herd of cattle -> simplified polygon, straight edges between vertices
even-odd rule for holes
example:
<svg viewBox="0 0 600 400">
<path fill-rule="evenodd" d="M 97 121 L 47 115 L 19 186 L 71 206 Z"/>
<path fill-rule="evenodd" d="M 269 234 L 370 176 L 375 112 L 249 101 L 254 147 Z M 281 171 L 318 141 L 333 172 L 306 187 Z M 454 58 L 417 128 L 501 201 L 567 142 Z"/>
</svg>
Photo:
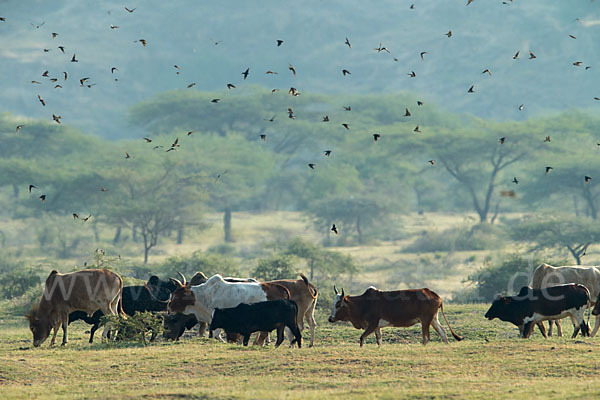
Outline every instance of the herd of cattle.
<svg viewBox="0 0 600 400">
<path fill-rule="evenodd" d="M 163 317 L 164 335 L 165 339 L 178 340 L 186 330 L 198 325 L 201 335 L 208 325 L 211 336 L 221 338 L 221 330 L 225 332 L 228 341 L 248 344 L 251 333 L 260 332 L 253 344 L 264 345 L 270 331 L 277 330 L 276 348 L 284 341 L 284 330 L 288 330 L 292 344 L 301 347 L 305 320 L 310 328 L 310 346 L 314 345 L 315 325 L 314 313 L 319 291 L 302 273 L 301 279 L 260 282 L 253 279 L 225 278 L 217 274 L 209 278 L 199 271 L 189 281 L 180 273 L 182 280 L 171 278 L 164 281 L 153 275 L 144 285 L 124 287 L 122 277 L 106 269 L 87 269 L 65 274 L 52 271 L 46 281 L 41 301 L 27 315 L 35 347 L 41 345 L 54 330 L 50 345 L 54 345 L 59 326 L 63 331 L 63 345 L 67 343 L 67 328 L 72 321 L 81 320 L 92 325 L 89 341 L 91 343 L 104 315 L 133 315 L 137 312 L 160 312 Z M 536 324 L 543 335 L 548 337 L 542 321 L 550 321 L 550 336 L 553 323 L 557 325 L 558 335 L 562 335 L 560 319 L 570 317 L 574 326 L 573 338 L 580 332 L 585 336 L 594 336 L 600 326 L 600 271 L 595 267 L 553 267 L 543 263 L 534 272 L 530 286 L 523 287 L 516 296 L 498 296 L 484 316 L 490 320 L 497 318 L 518 326 L 521 338 L 529 338 Z M 382 291 L 370 286 L 361 296 L 349 296 L 333 287 L 336 295 L 328 322 L 349 321 L 356 329 L 364 329 L 359 342 L 363 346 L 365 338 L 374 332 L 378 345 L 381 345 L 381 328 L 387 326 L 406 327 L 421 323 L 423 345 L 430 341 L 430 326 L 436 331 L 444 342 L 448 343 L 447 334 L 437 318 L 440 311 L 453 337 L 460 342 L 463 338 L 454 332 L 445 315 L 441 297 L 427 288 L 407 290 Z M 596 321 L 592 333 L 584 317 L 585 310 L 592 306 Z M 103 330 L 103 339 L 109 337 L 111 328 L 108 322 Z M 153 332 L 151 340 L 157 335 Z"/>
</svg>

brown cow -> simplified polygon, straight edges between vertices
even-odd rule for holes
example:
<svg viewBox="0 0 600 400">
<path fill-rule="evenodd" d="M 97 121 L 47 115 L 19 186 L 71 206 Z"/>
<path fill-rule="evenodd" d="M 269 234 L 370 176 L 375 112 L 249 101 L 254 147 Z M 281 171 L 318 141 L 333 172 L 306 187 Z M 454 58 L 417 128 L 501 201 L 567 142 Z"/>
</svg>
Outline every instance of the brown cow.
<svg viewBox="0 0 600 400">
<path fill-rule="evenodd" d="M 440 335 L 444 343 L 448 343 L 447 335 L 438 320 L 438 312 L 440 308 L 453 337 L 460 342 L 463 338 L 457 335 L 450 326 L 443 310 L 442 299 L 434 292 L 427 288 L 410 290 L 382 291 L 370 286 L 361 296 L 345 296 L 343 288 L 340 294 L 334 286 L 336 296 L 331 314 L 328 320 L 332 323 L 339 321 L 350 321 L 356 329 L 366 329 L 360 338 L 360 346 L 362 347 L 367 336 L 375 332 L 377 344 L 381 346 L 381 327 L 389 326 L 400 327 L 408 327 L 420 322 L 422 326 L 423 346 L 430 340 L 430 327 L 432 324 L 434 328 Z"/>
<path fill-rule="evenodd" d="M 67 343 L 67 331 L 70 313 L 77 310 L 86 311 L 90 317 L 95 311 L 100 310 L 106 315 L 117 315 L 118 307 L 121 302 L 123 283 L 122 278 L 117 274 L 105 269 L 88 269 L 80 271 L 63 274 L 53 270 L 46 280 L 43 294 L 39 304 L 32 309 L 26 316 L 30 324 L 30 329 L 33 334 L 33 343 L 35 347 L 40 346 L 48 337 L 53 327 L 54 331 L 50 345 L 54 345 L 59 326 L 62 324 L 63 334 L 62 346 Z M 108 323 L 103 332 L 103 339 L 107 336 L 109 328 Z M 124 315 L 121 305 L 119 312 Z"/>
</svg>

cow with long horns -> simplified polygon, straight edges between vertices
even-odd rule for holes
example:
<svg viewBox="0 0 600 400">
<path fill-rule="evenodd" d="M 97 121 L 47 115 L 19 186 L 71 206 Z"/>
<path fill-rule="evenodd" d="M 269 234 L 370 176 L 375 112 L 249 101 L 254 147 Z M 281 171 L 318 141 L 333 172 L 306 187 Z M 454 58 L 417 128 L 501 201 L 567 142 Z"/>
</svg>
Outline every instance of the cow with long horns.
<svg viewBox="0 0 600 400">
<path fill-rule="evenodd" d="M 422 327 L 422 341 L 424 346 L 430 339 L 430 325 L 436 330 L 446 345 L 448 341 L 446 333 L 438 320 L 438 310 L 440 309 L 448 327 L 455 339 L 459 341 L 464 339 L 456 334 L 449 324 L 443 310 L 442 300 L 439 295 L 427 288 L 407 290 L 389 291 L 382 291 L 370 286 L 361 296 L 346 296 L 343 289 L 340 294 L 334 285 L 335 299 L 331 314 L 328 321 L 332 323 L 339 321 L 349 321 L 357 329 L 365 329 L 360 338 L 360 346 L 362 347 L 366 337 L 375 332 L 377 344 L 381 346 L 381 328 L 386 326 L 403 327 L 408 327 L 420 322 Z"/>
</svg>

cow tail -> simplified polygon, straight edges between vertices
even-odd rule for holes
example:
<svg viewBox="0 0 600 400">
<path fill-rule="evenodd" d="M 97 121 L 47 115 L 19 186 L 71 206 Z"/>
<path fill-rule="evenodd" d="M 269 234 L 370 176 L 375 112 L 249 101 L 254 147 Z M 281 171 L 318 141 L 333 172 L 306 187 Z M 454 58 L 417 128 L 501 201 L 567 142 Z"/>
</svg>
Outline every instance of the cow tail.
<svg viewBox="0 0 600 400">
<path fill-rule="evenodd" d="M 453 330 L 448 321 L 443 309 L 443 304 L 444 303 L 440 304 L 440 308 L 445 321 L 448 327 L 454 338 L 458 341 L 460 341 L 464 339 L 464 338 L 456 334 Z"/>
<path fill-rule="evenodd" d="M 586 329 L 587 327 L 589 331 L 589 322 L 591 315 L 591 302 L 589 290 L 587 292 L 587 306 L 588 316 L 586 324 Z"/>
<path fill-rule="evenodd" d="M 123 280 L 121 276 L 120 275 L 116 275 L 119 277 L 120 284 L 119 297 L 119 302 L 118 307 L 119 307 L 118 311 L 121 316 L 125 319 L 127 318 L 125 313 L 123 309 Z"/>
<path fill-rule="evenodd" d="M 308 279 L 304 274 L 300 273 L 300 276 L 306 285 L 309 290 L 309 292 L 313 299 L 317 299 L 318 295 L 318 290 L 314 284 L 310 283 Z"/>
</svg>

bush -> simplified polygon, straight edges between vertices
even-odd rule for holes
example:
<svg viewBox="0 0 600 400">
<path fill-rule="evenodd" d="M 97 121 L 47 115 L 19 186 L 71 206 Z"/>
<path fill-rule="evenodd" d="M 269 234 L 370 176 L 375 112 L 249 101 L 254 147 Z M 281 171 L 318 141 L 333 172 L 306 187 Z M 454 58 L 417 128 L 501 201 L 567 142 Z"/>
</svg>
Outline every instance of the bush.
<svg viewBox="0 0 600 400">
<path fill-rule="evenodd" d="M 287 255 L 274 255 L 266 258 L 259 259 L 257 267 L 253 270 L 253 276 L 259 279 L 266 281 L 284 279 L 294 279 L 297 274 L 295 270 L 295 257 Z"/>
<path fill-rule="evenodd" d="M 189 256 L 171 257 L 161 264 L 156 268 L 157 272 L 163 273 L 169 276 L 177 276 L 177 272 L 181 272 L 187 277 L 192 276 L 195 272 L 200 271 L 209 277 L 217 273 L 226 276 L 239 276 L 240 272 L 239 265 L 236 261 L 228 257 L 213 253 L 205 253 L 198 251 Z"/>
<path fill-rule="evenodd" d="M 499 264 L 492 265 L 488 264 L 467 278 L 473 284 L 468 288 L 454 294 L 453 301 L 462 303 L 485 302 L 490 302 L 499 293 L 512 295 L 518 292 L 520 288 L 529 284 L 533 275 L 534 269 L 543 262 L 547 262 L 555 266 L 566 265 L 566 260 L 555 262 L 526 257 L 518 254 L 513 254 Z"/>
<path fill-rule="evenodd" d="M 432 252 L 443 251 L 447 252 L 458 251 L 483 250 L 495 249 L 500 248 L 505 240 L 506 235 L 503 229 L 487 223 L 484 223 L 475 225 L 470 228 L 465 226 L 461 227 L 447 229 L 441 232 L 433 231 L 423 231 L 420 237 L 401 251 L 405 252 Z"/>
<path fill-rule="evenodd" d="M 126 341 L 137 341 L 141 342 L 145 345 L 147 344 L 146 337 L 146 332 L 152 332 L 152 337 L 158 336 L 162 331 L 163 321 L 160 316 L 151 312 L 139 312 L 132 316 L 124 317 L 120 315 L 101 316 L 101 326 L 111 322 L 113 331 L 117 331 L 117 340 Z"/>
<path fill-rule="evenodd" d="M 12 298 L 20 296 L 27 292 L 31 288 L 40 284 L 40 278 L 37 273 L 37 271 L 32 268 L 28 269 L 17 269 L 0 275 L 0 298 Z"/>
</svg>

